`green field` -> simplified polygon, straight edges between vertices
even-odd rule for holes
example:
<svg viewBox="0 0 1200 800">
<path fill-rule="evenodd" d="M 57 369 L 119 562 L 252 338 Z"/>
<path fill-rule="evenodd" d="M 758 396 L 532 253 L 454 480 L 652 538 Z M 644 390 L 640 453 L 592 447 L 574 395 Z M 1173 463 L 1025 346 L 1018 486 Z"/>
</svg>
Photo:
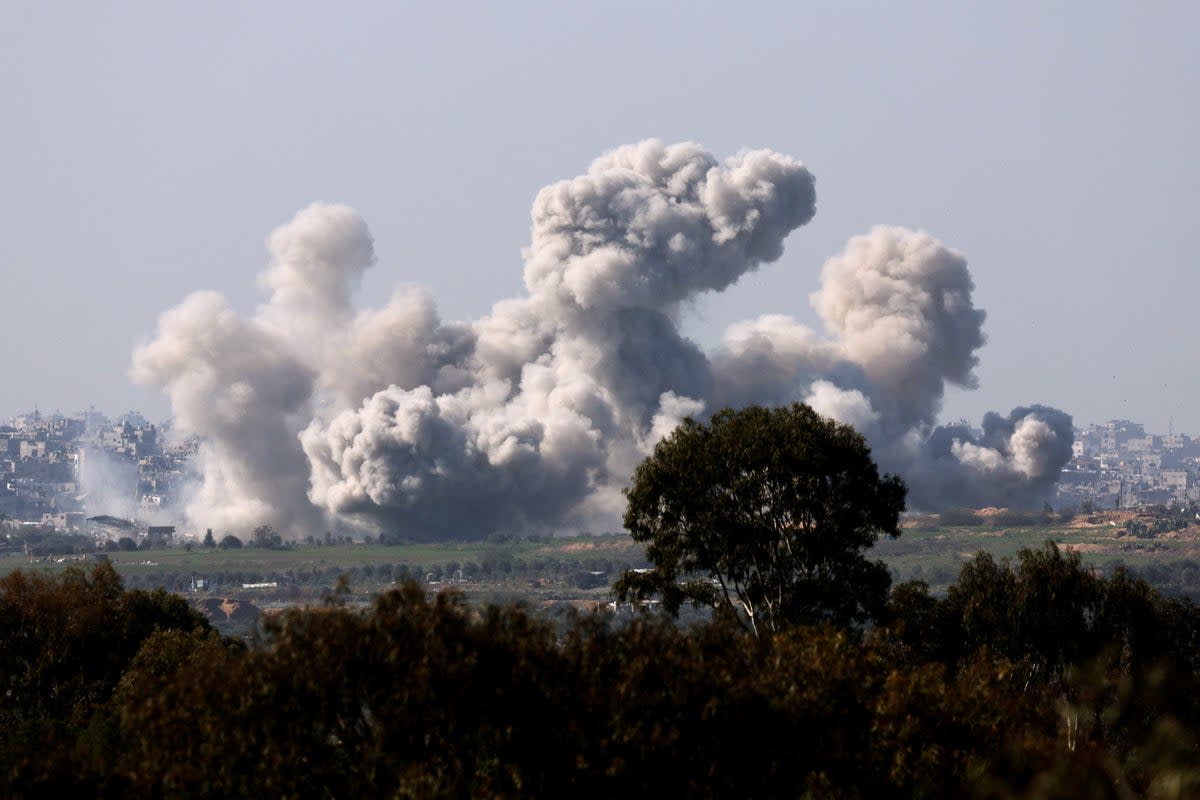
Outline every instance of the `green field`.
<svg viewBox="0 0 1200 800">
<path fill-rule="evenodd" d="M 620 570 L 645 564 L 641 548 L 624 535 L 553 539 L 395 545 L 344 543 L 322 546 L 304 544 L 278 549 L 249 547 L 230 549 L 168 547 L 104 554 L 132 589 L 160 586 L 176 592 L 190 591 L 194 579 L 204 579 L 206 595 L 254 597 L 263 602 L 295 602 L 311 600 L 332 589 L 344 575 L 353 593 L 362 598 L 380 590 L 397 578 L 410 575 L 437 585 L 452 584 L 472 597 L 538 600 L 553 598 L 566 600 L 597 597 Z M 51 556 L 39 558 L 11 556 L 0 559 L 0 576 L 18 569 L 57 572 L 74 565 L 95 563 L 96 556 Z M 277 583 L 274 589 L 246 589 L 252 583 Z"/>
<path fill-rule="evenodd" d="M 561 585 L 579 570 L 605 571 L 614 579 L 616 570 L 644 564 L 643 549 L 625 535 L 486 542 L 438 543 L 395 545 L 344 543 L 322 546 L 303 544 L 283 549 L 246 548 L 225 550 L 194 547 L 189 551 L 180 547 L 108 553 L 107 557 L 132 586 L 161 585 L 178 590 L 193 577 L 209 579 L 211 585 L 239 588 L 244 583 L 279 580 L 300 585 L 331 585 L 339 574 L 347 574 L 356 590 L 376 589 L 401 571 L 424 579 L 433 569 L 434 581 L 443 577 L 438 570 L 461 570 L 466 583 L 497 586 L 518 594 L 540 577 Z M 1192 528 L 1150 538 L 1127 537 L 1119 526 L 1103 521 L 1099 524 L 1019 527 L 984 525 L 953 527 L 917 524 L 904 530 L 901 538 L 881 541 L 869 553 L 884 560 L 899 580 L 922 579 L 939 591 L 955 579 L 962 565 L 978 551 L 987 551 L 997 558 L 1014 558 L 1022 548 L 1038 548 L 1047 540 L 1079 550 L 1086 562 L 1106 570 L 1119 563 L 1143 572 L 1193 569 L 1183 577 L 1200 585 L 1200 529 Z M 34 558 L 11 556 L 0 559 L 0 575 L 17 569 L 58 571 L 72 564 L 91 562 L 88 556 Z M 1150 574 L 1151 583 L 1168 583 Z"/>
<path fill-rule="evenodd" d="M 1084 562 L 1105 570 L 1121 564 L 1142 572 L 1157 566 L 1200 560 L 1200 531 L 1196 527 L 1151 538 L 1137 538 L 1125 535 L 1120 526 L 1102 523 L 1091 525 L 1059 525 L 1027 527 L 966 526 L 923 529 L 916 527 L 905 529 L 899 539 L 880 541 L 871 551 L 886 562 L 901 579 L 922 579 L 938 590 L 953 581 L 962 565 L 979 551 L 986 551 L 994 557 L 1015 559 L 1021 549 L 1040 547 L 1048 540 L 1080 552 Z"/>
<path fill-rule="evenodd" d="M 122 573 L 139 574 L 155 571 L 172 570 L 204 574 L 220 570 L 257 570 L 272 571 L 321 566 L 354 566 L 399 563 L 424 566 L 454 562 L 464 563 L 507 558 L 513 559 L 566 558 L 588 561 L 607 559 L 640 557 L 641 548 L 625 537 L 617 536 L 562 538 L 545 541 L 522 540 L 501 543 L 485 542 L 434 543 L 391 545 L 358 543 L 321 546 L 302 544 L 287 548 L 267 549 L 247 546 L 239 549 L 193 548 L 170 547 L 126 552 L 109 552 L 107 557 Z M 0 574 L 32 565 L 53 569 L 70 564 L 53 557 L 35 559 L 13 556 L 0 560 Z"/>
</svg>

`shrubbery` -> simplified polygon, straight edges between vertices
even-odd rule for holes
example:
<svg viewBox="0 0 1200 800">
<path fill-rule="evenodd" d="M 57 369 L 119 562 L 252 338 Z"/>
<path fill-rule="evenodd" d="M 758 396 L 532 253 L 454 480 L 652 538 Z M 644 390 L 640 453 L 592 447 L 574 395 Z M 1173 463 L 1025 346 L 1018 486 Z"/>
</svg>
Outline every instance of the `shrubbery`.
<svg viewBox="0 0 1200 800">
<path fill-rule="evenodd" d="M 290 611 L 271 619 L 261 640 L 247 649 L 214 633 L 178 596 L 124 590 L 110 566 L 69 570 L 58 578 L 16 573 L 0 580 L 0 678 L 10 694 L 0 708 L 0 780 L 10 794 L 137 796 L 474 796 L 485 797 L 740 796 L 907 797 L 960 796 L 1195 796 L 1200 790 L 1196 737 L 1200 727 L 1200 613 L 1188 602 L 1166 599 L 1123 571 L 1102 578 L 1050 543 L 1009 565 L 978 555 L 943 598 L 912 582 L 893 588 L 885 616 L 869 628 L 791 627 L 755 639 L 724 618 L 690 628 L 645 614 L 623 625 L 608 617 L 581 616 L 553 625 L 516 606 L 469 607 L 453 592 L 433 596 L 413 581 L 385 594 L 366 613 L 336 606 Z"/>
</svg>

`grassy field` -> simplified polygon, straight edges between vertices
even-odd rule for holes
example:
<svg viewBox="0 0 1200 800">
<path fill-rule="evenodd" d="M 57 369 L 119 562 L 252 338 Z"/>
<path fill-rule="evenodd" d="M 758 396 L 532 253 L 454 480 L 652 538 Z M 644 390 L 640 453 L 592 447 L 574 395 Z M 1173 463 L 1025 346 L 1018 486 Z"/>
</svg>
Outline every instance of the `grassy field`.
<svg viewBox="0 0 1200 800">
<path fill-rule="evenodd" d="M 1149 538 L 1127 536 L 1121 524 L 1133 515 L 1110 513 L 1094 516 L 1095 522 L 1075 522 L 1065 525 L 1010 527 L 983 525 L 955 527 L 923 527 L 920 523 L 905 529 L 900 539 L 880 541 L 872 552 L 886 562 L 901 579 L 915 578 L 927 581 L 933 588 L 941 588 L 953 581 L 962 565 L 979 551 L 986 551 L 994 557 L 1015 559 L 1021 549 L 1041 547 L 1047 540 L 1078 551 L 1086 563 L 1105 569 L 1121 564 L 1142 572 L 1153 565 L 1200 560 L 1200 527 L 1195 526 Z"/>
<path fill-rule="evenodd" d="M 177 547 L 128 552 L 110 552 L 107 557 L 123 576 L 138 576 L 172 572 L 203 577 L 222 572 L 258 573 L 265 574 L 294 570 L 366 567 L 398 564 L 424 568 L 436 565 L 513 561 L 579 561 L 584 567 L 610 561 L 641 562 L 642 548 L 623 535 L 531 541 L 444 543 L 393 545 L 356 543 L 319 546 L 301 544 L 287 549 L 268 549 L 249 547 L 225 550 L 193 547 L 190 551 Z M 51 557 L 35 559 L 15 556 L 0 560 L 0 575 L 19 569 L 42 569 L 58 571 L 74 563 L 92 561 L 90 557 Z"/>
<path fill-rule="evenodd" d="M 171 579 L 163 585 L 174 586 L 193 577 L 222 577 L 227 585 L 285 575 L 293 579 L 315 574 L 326 576 L 352 571 L 358 576 L 378 574 L 381 566 L 406 567 L 410 573 L 422 576 L 432 567 L 461 569 L 487 582 L 526 585 L 541 574 L 563 579 L 574 569 L 607 571 L 644 564 L 643 549 L 625 535 L 497 542 L 441 543 L 394 545 L 343 543 L 326 546 L 302 545 L 287 549 L 243 549 L 168 548 L 107 554 L 120 573 L 137 585 L 160 576 Z M 1133 516 L 1110 513 L 1094 516 L 1092 522 L 1073 522 L 1067 525 L 1005 527 L 997 525 L 937 526 L 935 518 L 911 519 L 899 539 L 880 541 L 869 554 L 883 559 L 900 580 L 922 579 L 939 591 L 955 579 L 962 565 L 978 551 L 987 551 L 997 558 L 1014 558 L 1022 548 L 1039 548 L 1047 539 L 1079 551 L 1086 562 L 1105 569 L 1119 562 L 1142 572 L 1157 565 L 1200 562 L 1200 526 L 1146 538 L 1126 536 L 1121 524 Z M 59 557 L 32 559 L 15 556 L 0 559 L 0 575 L 19 569 L 58 571 L 80 561 Z M 525 581 L 505 579 L 507 574 Z"/>
</svg>

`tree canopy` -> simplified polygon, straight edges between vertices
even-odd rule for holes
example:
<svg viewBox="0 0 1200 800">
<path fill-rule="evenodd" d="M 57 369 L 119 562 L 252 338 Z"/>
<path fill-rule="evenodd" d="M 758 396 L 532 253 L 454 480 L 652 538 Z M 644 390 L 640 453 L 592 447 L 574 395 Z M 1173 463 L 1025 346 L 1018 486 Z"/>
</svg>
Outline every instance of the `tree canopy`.
<svg viewBox="0 0 1200 800">
<path fill-rule="evenodd" d="M 1009 562 L 978 554 L 942 598 L 917 583 L 900 584 L 891 594 L 888 619 L 858 635 L 830 626 L 796 626 L 758 638 L 745 636 L 727 616 L 693 627 L 642 614 L 627 622 L 606 616 L 539 617 L 523 606 L 470 605 L 454 591 L 435 595 L 411 581 L 377 597 L 371 607 L 294 608 L 268 618 L 250 647 L 213 631 L 179 596 L 124 590 L 111 564 L 54 575 L 16 572 L 0 581 L 0 780 L 6 797 L 634 797 L 1112 797 L 1200 797 L 1200 608 L 1163 596 L 1121 569 L 1106 578 L 1050 542 Z"/>
<path fill-rule="evenodd" d="M 756 406 L 718 412 L 707 425 L 688 418 L 635 469 L 624 522 L 635 540 L 645 543 L 652 570 L 627 572 L 613 587 L 619 599 L 638 601 L 658 597 L 669 612 L 676 614 L 684 601 L 733 613 L 752 631 L 777 630 L 783 623 L 855 623 L 876 615 L 885 604 L 891 578 L 885 566 L 862 555 L 882 535 L 897 536 L 907 489 L 897 476 L 880 475 L 863 437 L 848 426 L 823 417 L 805 404 L 771 409 Z"/>
<path fill-rule="evenodd" d="M 270 525 L 260 525 L 253 529 L 252 534 L 252 542 L 256 547 L 267 548 L 273 548 L 281 546 L 283 542 L 282 536 Z"/>
</svg>

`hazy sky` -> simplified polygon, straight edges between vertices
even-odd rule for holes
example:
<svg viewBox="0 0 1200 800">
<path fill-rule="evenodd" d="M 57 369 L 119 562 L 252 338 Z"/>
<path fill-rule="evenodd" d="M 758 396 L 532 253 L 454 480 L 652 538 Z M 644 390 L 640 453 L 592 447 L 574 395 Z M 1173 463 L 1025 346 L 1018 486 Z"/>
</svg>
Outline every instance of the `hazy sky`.
<svg viewBox="0 0 1200 800">
<path fill-rule="evenodd" d="M 976 284 L 975 304 L 988 312 L 977 391 L 951 394 L 942 418 L 968 417 L 1033 401 L 1059 406 L 1084 424 L 1121 416 L 1200 435 L 1200 370 L 1191 351 L 1200 329 L 1194 219 L 1200 206 L 1200 168 L 1197 164 L 1200 6 L 1193 3 L 1005 3 L 805 4 L 609 3 L 581 9 L 572 4 L 253 3 L 6 3 L 0 14 L 0 419 L 29 409 L 167 412 L 166 400 L 135 388 L 126 376 L 132 347 L 152 336 L 158 315 L 195 289 L 218 289 L 247 311 L 261 300 L 254 278 L 266 261 L 266 234 L 313 200 L 345 202 L 360 210 L 372 228 L 379 260 L 358 293 L 361 306 L 379 306 L 400 282 L 429 286 L 445 319 L 478 317 L 496 301 L 522 292 L 520 248 L 529 240 L 529 208 L 539 187 L 580 173 L 607 148 L 651 137 L 697 141 L 722 157 L 745 147 L 767 147 L 803 160 L 817 177 L 817 217 L 790 237 L 783 259 L 695 307 L 687 329 L 703 345 L 715 344 L 729 323 L 767 313 L 788 313 L 819 327 L 808 301 L 825 260 L 878 222 L 924 229 L 967 256 Z"/>
</svg>

